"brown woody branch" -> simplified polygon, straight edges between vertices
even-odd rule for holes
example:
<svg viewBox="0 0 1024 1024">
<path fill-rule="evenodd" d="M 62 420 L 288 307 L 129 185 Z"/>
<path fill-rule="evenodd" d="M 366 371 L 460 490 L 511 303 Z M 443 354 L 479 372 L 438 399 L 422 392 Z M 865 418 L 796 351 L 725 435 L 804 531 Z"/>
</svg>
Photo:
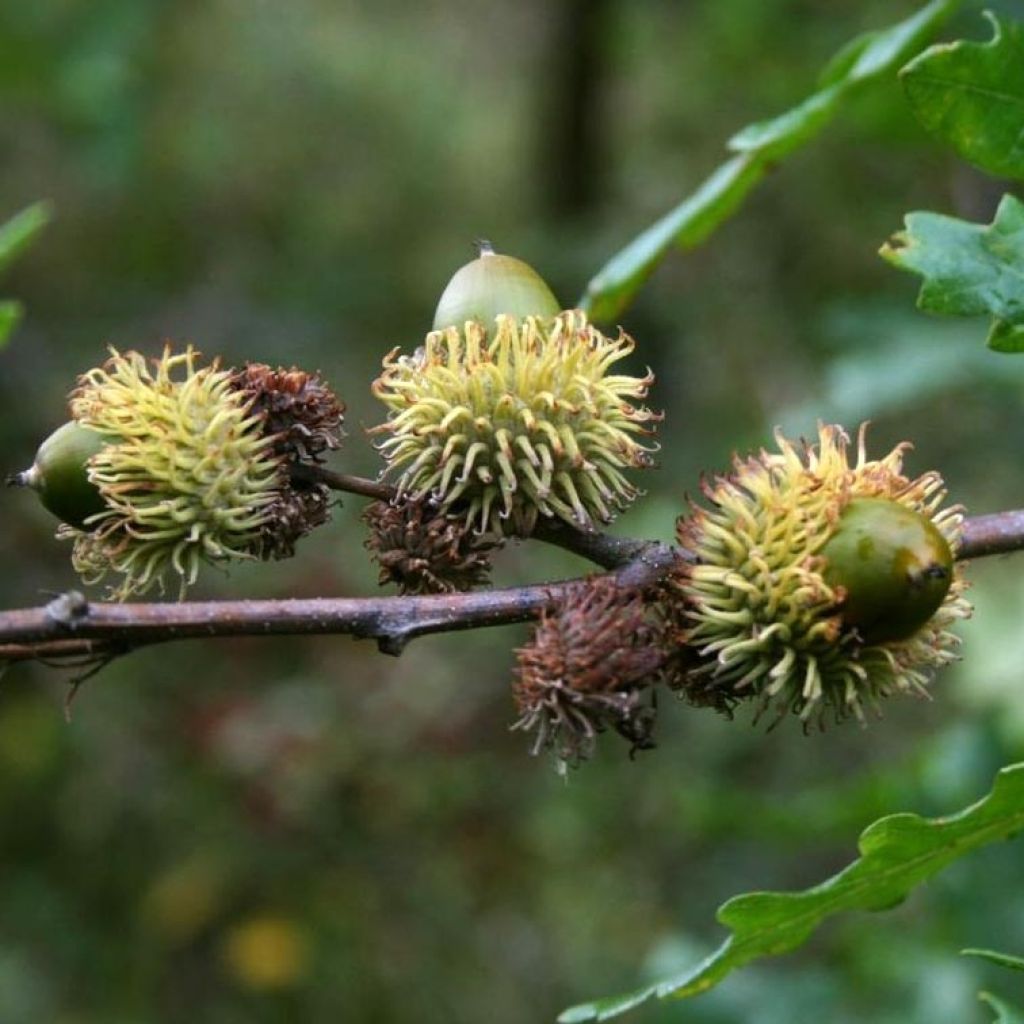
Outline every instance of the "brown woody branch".
<svg viewBox="0 0 1024 1024">
<path fill-rule="evenodd" d="M 178 639 L 244 636 L 342 634 L 375 639 L 383 652 L 398 655 L 409 640 L 426 634 L 528 621 L 575 582 L 563 582 L 461 594 L 401 597 L 181 602 L 154 602 L 134 604 L 89 603 L 77 592 L 62 595 L 45 606 L 0 613 L 0 660 L 105 658 L 139 647 Z M 677 550 L 658 543 L 647 543 L 635 558 L 611 575 L 623 586 L 642 587 L 656 583 L 679 556 Z"/>
<path fill-rule="evenodd" d="M 966 560 L 992 555 L 1011 553 L 1024 548 L 1024 510 L 1011 510 L 997 513 L 968 518 L 964 521 L 962 538 L 958 558 Z"/>
<path fill-rule="evenodd" d="M 568 581 L 463 594 L 372 598 L 334 598 L 121 604 L 91 603 L 72 591 L 41 607 L 0 612 L 0 662 L 34 660 L 83 667 L 101 664 L 138 647 L 187 638 L 288 635 L 344 635 L 375 639 L 383 652 L 398 655 L 410 639 L 432 633 L 471 629 L 531 620 L 577 581 Z M 685 553 L 662 543 L 577 531 L 567 527 L 546 525 L 534 536 L 573 551 L 614 572 L 608 574 L 624 586 L 643 587 L 656 584 Z M 959 558 L 969 559 L 1024 549 L 1024 509 L 965 519 Z M 381 483 L 316 468 L 317 478 L 337 489 L 384 501 L 394 496 L 394 488 Z"/>
</svg>

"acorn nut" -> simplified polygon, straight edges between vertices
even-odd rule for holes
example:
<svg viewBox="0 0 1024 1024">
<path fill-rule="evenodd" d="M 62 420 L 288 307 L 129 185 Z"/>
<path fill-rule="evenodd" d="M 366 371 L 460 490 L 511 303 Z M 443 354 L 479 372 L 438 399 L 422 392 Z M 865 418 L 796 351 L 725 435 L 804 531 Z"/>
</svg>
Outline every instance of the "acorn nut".
<svg viewBox="0 0 1024 1024">
<path fill-rule="evenodd" d="M 847 434 L 835 425 L 819 424 L 817 443 L 794 442 L 776 433 L 778 450 L 734 458 L 732 471 L 705 481 L 702 489 L 708 503 L 695 504 L 678 525 L 679 542 L 693 560 L 682 563 L 670 581 L 682 627 L 681 640 L 697 659 L 685 682 L 686 695 L 699 701 L 713 697 L 730 703 L 753 697 L 761 714 L 773 707 L 775 719 L 792 712 L 807 724 L 852 716 L 861 720 L 885 698 L 898 693 L 924 693 L 934 671 L 956 659 L 959 641 L 949 627 L 970 614 L 962 571 L 952 558 L 961 536 L 963 509 L 945 505 L 946 491 L 941 476 L 932 470 L 912 479 L 903 472 L 904 442 L 879 459 L 868 458 L 863 425 L 852 452 Z"/>
<path fill-rule="evenodd" d="M 106 506 L 98 488 L 88 477 L 88 463 L 110 440 L 99 433 L 70 420 L 58 428 L 41 443 L 31 468 L 9 478 L 9 483 L 29 487 L 36 491 L 44 507 L 62 521 L 77 528 L 85 528 L 86 519 L 105 510 Z"/>
<path fill-rule="evenodd" d="M 514 257 L 497 254 L 489 242 L 480 241 L 478 257 L 455 272 L 441 296 L 434 317 L 433 330 L 441 330 L 451 326 L 462 327 L 466 321 L 478 321 L 487 326 L 492 325 L 499 314 L 506 314 L 518 321 L 527 316 L 554 317 L 562 308 L 549 287 L 537 272 L 525 262 Z"/>
<path fill-rule="evenodd" d="M 830 586 L 843 588 L 841 612 L 844 623 L 857 629 L 865 643 L 882 643 L 907 639 L 920 629 L 942 605 L 952 581 L 953 554 L 946 539 L 929 518 L 889 498 L 864 497 L 852 499 L 842 511 L 836 531 L 820 552 L 828 560 L 823 576 Z"/>
</svg>

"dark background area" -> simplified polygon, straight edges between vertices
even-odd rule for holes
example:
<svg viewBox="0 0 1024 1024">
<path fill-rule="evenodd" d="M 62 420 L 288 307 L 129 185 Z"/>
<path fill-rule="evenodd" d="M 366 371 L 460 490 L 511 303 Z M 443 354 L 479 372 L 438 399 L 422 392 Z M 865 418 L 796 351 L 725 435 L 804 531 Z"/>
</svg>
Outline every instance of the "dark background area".
<svg viewBox="0 0 1024 1024">
<path fill-rule="evenodd" d="M 513 732 L 508 680 L 521 628 L 427 639 L 395 661 L 347 638 L 185 643 L 132 654 L 86 685 L 65 724 L 62 675 L 41 667 L 15 666 L 0 685 L 0 1020 L 5 1024 L 351 1021 L 522 1024 L 696 961 L 722 939 L 713 909 L 736 891 L 812 885 L 851 859 L 859 829 L 888 811 L 949 812 L 983 794 L 1000 764 L 1024 756 L 1024 586 L 1016 559 L 988 560 L 972 569 L 977 616 L 963 628 L 966 661 L 935 680 L 933 701 L 892 701 L 881 720 L 803 736 L 794 721 L 771 732 L 671 703 L 662 707 L 658 749 L 631 762 L 617 737 L 606 737 L 595 760 L 563 780 Z M 60 422 L 74 376 L 102 360 L 105 344 L 157 353 L 164 339 L 195 343 L 207 354 L 320 368 L 347 402 L 349 438 L 333 466 L 372 475 L 378 469 L 363 430 L 382 418 L 367 388 L 388 349 L 419 344 L 441 289 L 481 235 L 537 266 L 567 306 L 609 255 L 677 201 L 717 164 L 733 131 L 801 100 L 830 55 L 853 34 L 911 14 L 910 2 L 764 0 L 359 3 L 239 0 L 8 0 L 0 9 L 0 220 L 37 198 L 52 199 L 57 218 L 0 289 L 26 302 L 27 319 L 0 357 L 0 471 L 25 468 L 41 438 Z M 655 369 L 654 406 L 666 409 L 661 467 L 643 482 L 650 492 L 615 529 L 666 540 L 701 472 L 725 469 L 731 452 L 769 443 L 773 426 L 808 436 L 819 418 L 849 427 L 870 418 L 873 454 L 912 438 L 911 470 L 942 469 L 954 498 L 978 513 L 1022 505 L 1023 360 L 985 351 L 981 323 L 930 320 L 913 309 L 915 282 L 885 266 L 875 252 L 911 208 L 989 219 L 1002 190 L 922 135 L 894 81 L 853 98 L 821 138 L 781 166 L 740 213 L 696 252 L 672 254 L 622 320 L 638 342 L 632 370 Z M 1020 842 L 986 850 L 955 866 L 887 915 L 843 917 L 797 954 L 743 970 L 705 998 L 638 1012 L 636 1020 L 739 1024 L 983 1021 L 975 991 L 993 986 L 1022 1001 L 1015 978 L 956 955 L 964 945 L 1024 950 Z M 193 596 L 361 595 L 377 591 L 353 497 L 292 561 L 205 573 Z M 0 597 L 7 608 L 34 604 L 76 583 L 51 519 L 23 492 L 0 493 Z M 586 572 L 578 559 L 539 545 L 515 545 L 501 556 L 497 582 L 509 584 Z M 976 7 L 948 29 L 986 37 Z"/>
</svg>

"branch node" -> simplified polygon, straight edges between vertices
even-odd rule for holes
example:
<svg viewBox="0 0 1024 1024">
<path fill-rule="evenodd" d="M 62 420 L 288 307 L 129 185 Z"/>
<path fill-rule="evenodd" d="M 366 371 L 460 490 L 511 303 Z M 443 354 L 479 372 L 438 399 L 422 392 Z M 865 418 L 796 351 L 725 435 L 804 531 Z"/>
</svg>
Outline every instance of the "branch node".
<svg viewBox="0 0 1024 1024">
<path fill-rule="evenodd" d="M 45 606 L 45 614 L 49 620 L 70 630 L 74 630 L 76 626 L 88 617 L 89 609 L 89 603 L 82 593 L 72 590 L 59 595 Z"/>
<path fill-rule="evenodd" d="M 378 650 L 383 654 L 395 657 L 399 657 L 403 652 L 409 638 L 402 634 L 390 634 L 385 636 L 381 636 L 377 638 L 377 642 Z"/>
</svg>

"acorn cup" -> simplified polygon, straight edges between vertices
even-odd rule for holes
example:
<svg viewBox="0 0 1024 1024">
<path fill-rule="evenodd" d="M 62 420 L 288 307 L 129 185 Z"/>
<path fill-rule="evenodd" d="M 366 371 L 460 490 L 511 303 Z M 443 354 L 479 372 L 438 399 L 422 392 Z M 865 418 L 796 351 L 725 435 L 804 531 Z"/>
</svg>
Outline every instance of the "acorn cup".
<svg viewBox="0 0 1024 1024">
<path fill-rule="evenodd" d="M 962 509 L 942 506 L 946 496 L 942 478 L 934 471 L 910 480 L 902 472 L 904 443 L 878 461 L 867 459 L 863 426 L 852 466 L 847 457 L 848 438 L 840 428 L 822 425 L 816 445 L 797 446 L 777 433 L 778 452 L 734 459 L 732 472 L 701 485 L 708 505 L 698 505 L 678 523 L 678 540 L 689 556 L 669 580 L 682 642 L 691 647 L 697 661 L 685 679 L 684 692 L 693 699 L 755 700 L 763 712 L 773 707 L 778 718 L 792 711 L 806 723 L 850 716 L 863 720 L 865 707 L 877 709 L 881 699 L 897 692 L 924 693 L 933 671 L 955 659 L 959 641 L 948 628 L 970 614 L 961 567 L 953 561 L 961 533 Z"/>
<path fill-rule="evenodd" d="M 167 575 L 178 576 L 181 594 L 196 578 L 201 564 L 290 556 L 298 539 L 329 518 L 330 493 L 326 485 L 297 478 L 292 471 L 299 463 L 319 461 L 322 452 L 341 444 L 343 406 L 316 374 L 249 364 L 242 370 L 222 369 L 217 361 L 204 365 L 193 347 L 175 355 L 168 345 L 160 358 L 149 361 L 136 352 L 112 352 L 105 364 L 82 375 L 70 397 L 71 420 L 42 443 L 32 467 L 9 480 L 36 489 L 43 504 L 62 521 L 57 537 L 73 540 L 72 564 L 88 584 L 115 572 L 123 578 L 110 594 L 119 600 L 164 584 Z"/>
<path fill-rule="evenodd" d="M 489 583 L 491 567 L 491 553 L 501 545 L 501 538 L 473 533 L 459 517 L 440 513 L 429 501 L 400 499 L 396 501 L 376 501 L 367 506 L 362 516 L 371 533 L 364 543 L 379 566 L 379 585 L 397 584 L 401 595 L 464 592 Z"/>
<path fill-rule="evenodd" d="M 441 513 L 461 516 L 471 530 L 503 536 L 529 536 L 540 518 L 558 519 L 582 530 L 610 521 L 640 493 L 623 471 L 650 467 L 655 446 L 642 443 L 662 417 L 639 404 L 654 379 L 610 373 L 613 365 L 633 352 L 634 342 L 624 334 L 610 340 L 590 324 L 582 310 L 562 311 L 541 277 L 521 261 L 495 254 L 487 247 L 476 260 L 457 271 L 439 303 L 434 329 L 411 356 L 390 352 L 371 391 L 388 408 L 388 419 L 370 432 L 384 436 L 378 447 L 402 497 L 434 503 Z"/>
</svg>

